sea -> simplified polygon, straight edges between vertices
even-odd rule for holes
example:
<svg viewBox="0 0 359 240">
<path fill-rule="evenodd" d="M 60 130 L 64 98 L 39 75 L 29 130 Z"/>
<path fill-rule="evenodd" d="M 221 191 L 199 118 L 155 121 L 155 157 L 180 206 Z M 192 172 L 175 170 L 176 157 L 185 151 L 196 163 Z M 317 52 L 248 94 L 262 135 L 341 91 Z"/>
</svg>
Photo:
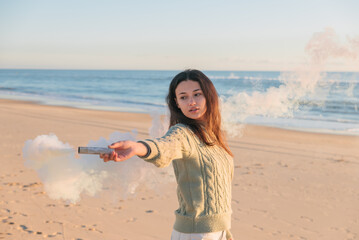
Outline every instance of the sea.
<svg viewBox="0 0 359 240">
<path fill-rule="evenodd" d="M 233 111 L 234 114 L 223 114 L 231 118 L 223 120 L 245 124 L 253 124 L 305 131 L 359 136 L 359 72 L 320 72 L 320 79 L 298 79 L 293 81 L 316 82 L 308 88 L 308 84 L 290 84 L 288 73 L 276 71 L 203 71 L 212 81 L 221 99 L 222 105 L 226 106 L 226 102 L 232 101 L 230 107 L 223 108 L 227 113 Z M 40 104 L 99 110 L 164 114 L 168 112 L 165 100 L 170 82 L 179 71 L 159 70 L 40 70 L 18 69 L 0 69 L 0 98 L 35 102 Z M 247 107 L 259 109 L 264 106 L 270 110 L 272 100 L 278 105 L 278 109 L 273 110 L 274 114 L 269 114 L 265 111 L 247 111 Z"/>
</svg>

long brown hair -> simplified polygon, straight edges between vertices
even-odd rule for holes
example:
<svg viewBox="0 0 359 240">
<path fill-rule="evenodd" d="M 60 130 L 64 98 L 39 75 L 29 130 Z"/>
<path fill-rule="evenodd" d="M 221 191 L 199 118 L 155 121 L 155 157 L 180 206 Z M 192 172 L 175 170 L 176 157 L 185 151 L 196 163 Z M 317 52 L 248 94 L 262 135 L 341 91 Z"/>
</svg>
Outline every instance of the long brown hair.
<svg viewBox="0 0 359 240">
<path fill-rule="evenodd" d="M 217 92 L 212 82 L 205 74 L 198 70 L 192 69 L 188 69 L 176 75 L 170 83 L 169 90 L 166 100 L 170 111 L 170 127 L 178 123 L 182 123 L 188 125 L 197 136 L 201 140 L 207 145 L 212 146 L 217 144 L 223 148 L 232 156 L 233 156 L 226 142 L 221 129 L 221 117 L 219 109 L 219 100 Z M 175 91 L 178 85 L 182 82 L 187 80 L 195 81 L 199 83 L 206 100 L 207 109 L 204 116 L 205 121 L 204 123 L 197 120 L 186 117 L 178 107 L 175 100 L 176 96 Z"/>
</svg>

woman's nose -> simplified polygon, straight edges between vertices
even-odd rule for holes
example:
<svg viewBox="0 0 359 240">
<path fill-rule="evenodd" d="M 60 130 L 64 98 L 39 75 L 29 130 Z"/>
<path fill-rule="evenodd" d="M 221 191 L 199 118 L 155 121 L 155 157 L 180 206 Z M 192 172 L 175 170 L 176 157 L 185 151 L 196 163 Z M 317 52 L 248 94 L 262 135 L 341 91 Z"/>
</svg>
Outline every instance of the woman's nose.
<svg viewBox="0 0 359 240">
<path fill-rule="evenodd" d="M 194 105 L 195 103 L 195 101 L 193 97 L 192 96 L 189 100 L 189 105 Z"/>
</svg>

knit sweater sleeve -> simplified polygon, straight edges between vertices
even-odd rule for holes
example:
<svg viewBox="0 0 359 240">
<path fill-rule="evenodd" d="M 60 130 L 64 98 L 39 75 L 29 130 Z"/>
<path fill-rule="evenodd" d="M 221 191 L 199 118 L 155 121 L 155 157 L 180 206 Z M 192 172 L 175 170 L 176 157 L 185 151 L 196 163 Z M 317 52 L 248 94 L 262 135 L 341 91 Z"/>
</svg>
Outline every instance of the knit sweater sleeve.
<svg viewBox="0 0 359 240">
<path fill-rule="evenodd" d="M 168 166 L 172 160 L 181 159 L 185 157 L 190 155 L 191 151 L 190 144 L 190 130 L 185 126 L 181 124 L 173 125 L 164 136 L 160 138 L 151 139 L 147 139 L 141 142 L 146 143 L 150 150 L 148 154 L 141 158 L 148 162 L 152 163 L 158 167 L 162 168 Z"/>
</svg>

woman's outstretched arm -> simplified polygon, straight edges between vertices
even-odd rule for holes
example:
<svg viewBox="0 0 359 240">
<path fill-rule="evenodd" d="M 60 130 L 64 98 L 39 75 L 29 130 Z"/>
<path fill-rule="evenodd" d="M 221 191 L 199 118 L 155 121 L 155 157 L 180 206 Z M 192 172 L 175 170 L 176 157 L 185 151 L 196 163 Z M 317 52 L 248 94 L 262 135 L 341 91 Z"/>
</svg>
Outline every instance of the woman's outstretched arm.
<svg viewBox="0 0 359 240">
<path fill-rule="evenodd" d="M 110 154 L 99 155 L 103 158 L 104 162 L 111 161 L 123 161 L 128 159 L 136 155 L 140 157 L 146 161 L 154 164 L 158 167 L 165 167 L 169 165 L 172 160 L 178 159 L 182 159 L 184 155 L 189 156 L 191 152 L 191 147 L 189 142 L 189 138 L 194 138 L 186 127 L 177 123 L 177 125 L 171 127 L 163 137 L 159 138 L 151 139 L 147 139 L 143 141 L 133 142 L 135 141 L 120 141 L 109 145 L 109 148 L 115 150 Z"/>
<path fill-rule="evenodd" d="M 114 150 L 111 154 L 101 154 L 100 157 L 101 158 L 106 162 L 111 161 L 119 162 L 120 161 L 124 161 L 136 155 L 140 157 L 146 156 L 148 152 L 148 148 L 145 145 L 145 144 L 141 142 L 129 141 L 121 141 L 113 143 L 107 147 Z"/>
</svg>

